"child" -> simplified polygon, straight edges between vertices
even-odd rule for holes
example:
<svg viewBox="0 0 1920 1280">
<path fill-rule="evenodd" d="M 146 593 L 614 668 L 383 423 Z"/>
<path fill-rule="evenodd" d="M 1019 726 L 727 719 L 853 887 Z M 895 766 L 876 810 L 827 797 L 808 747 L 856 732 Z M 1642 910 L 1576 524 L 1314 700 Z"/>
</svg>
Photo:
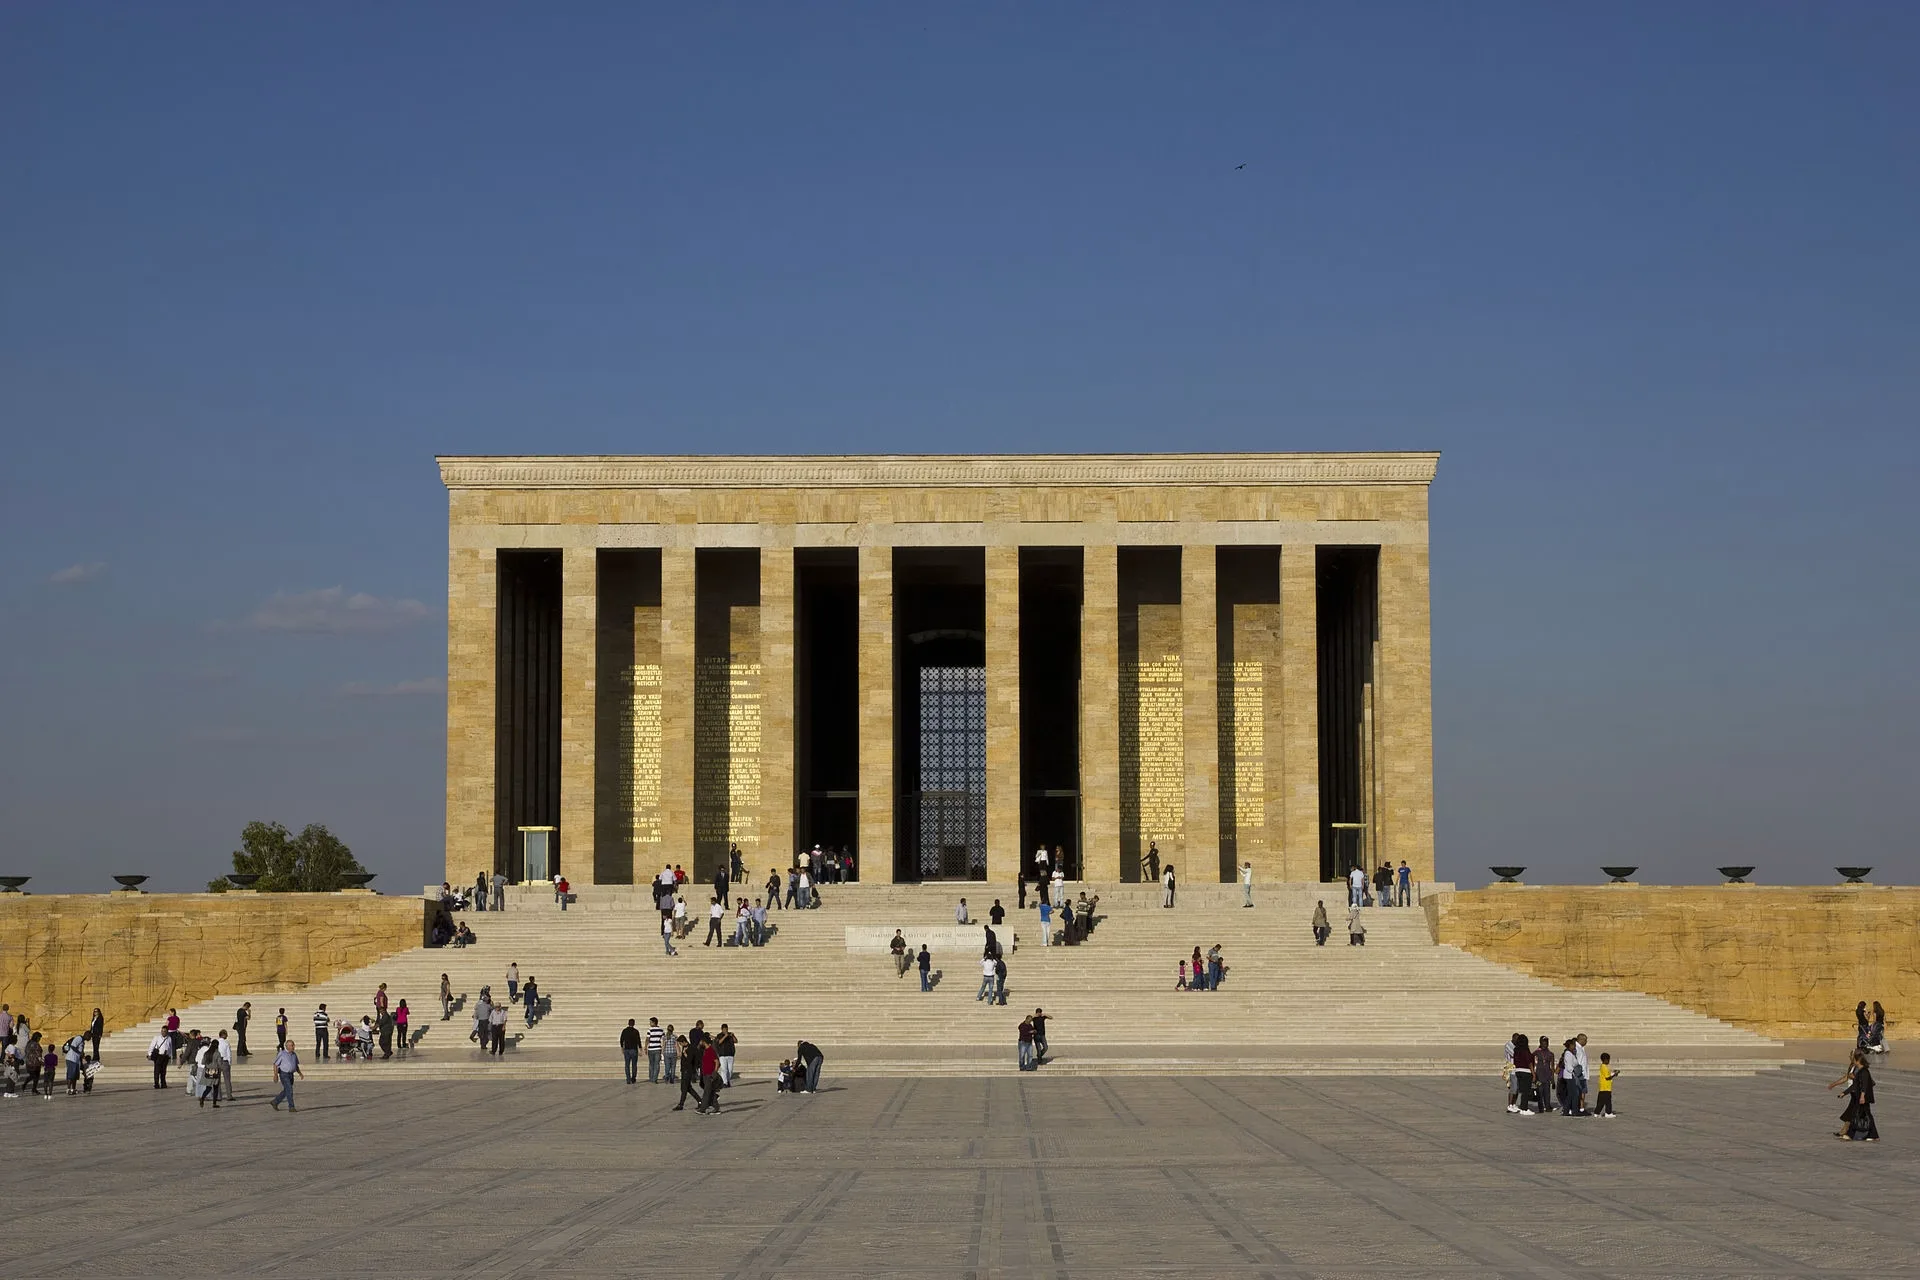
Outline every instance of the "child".
<svg viewBox="0 0 1920 1280">
<path fill-rule="evenodd" d="M 1597 1095 L 1593 1114 L 1610 1118 L 1615 1117 L 1612 1105 L 1613 1082 L 1616 1074 L 1610 1063 L 1610 1053 L 1601 1053 L 1597 1076 Z"/>
<path fill-rule="evenodd" d="M 792 1060 L 782 1060 L 779 1065 L 777 1075 L 776 1092 L 790 1092 L 792 1080 Z"/>
<path fill-rule="evenodd" d="M 1187 962 L 1183 957 L 1179 963 L 1179 974 L 1176 986 L 1176 991 L 1183 991 L 1188 989 L 1188 973 Z"/>
</svg>

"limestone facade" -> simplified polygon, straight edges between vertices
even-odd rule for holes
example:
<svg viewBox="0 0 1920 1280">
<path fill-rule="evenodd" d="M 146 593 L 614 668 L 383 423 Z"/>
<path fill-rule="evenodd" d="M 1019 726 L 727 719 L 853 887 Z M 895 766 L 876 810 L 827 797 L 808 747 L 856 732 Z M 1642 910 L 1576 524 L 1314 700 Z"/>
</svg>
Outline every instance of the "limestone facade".
<svg viewBox="0 0 1920 1280">
<path fill-rule="evenodd" d="M 1418 880 L 1434 879 L 1427 498 L 1438 455 L 1410 453 L 935 457 L 442 457 L 449 495 L 447 877 L 466 884 L 480 868 L 517 869 L 518 826 L 556 825 L 559 868 L 577 883 L 642 881 L 670 861 L 704 869 L 735 842 L 759 869 L 809 837 L 855 848 L 864 880 L 911 874 L 920 741 L 901 737 L 925 710 L 917 674 L 930 652 L 984 670 L 986 874 L 1009 880 L 1035 834 L 1066 846 L 1078 874 L 1093 880 L 1134 880 L 1150 843 L 1188 879 L 1219 880 L 1243 857 L 1263 882 L 1318 880 L 1329 868 L 1320 756 L 1337 743 L 1341 811 L 1361 813 L 1367 862 L 1407 860 Z M 1352 697 L 1325 701 L 1319 658 L 1329 550 L 1367 555 L 1372 659 Z M 496 562 L 519 552 L 548 552 L 559 562 L 551 712 L 495 621 L 548 615 L 501 602 L 513 586 Z M 497 742 L 508 724 L 521 734 L 518 759 L 551 749 L 554 785 L 531 775 L 505 810 Z M 828 786 L 799 763 L 826 736 L 846 739 L 852 774 Z M 1026 634 L 1020 620 L 1038 599 L 1033 555 L 1045 559 L 1051 612 L 1041 634 Z M 802 633 L 848 650 L 846 679 L 831 675 Z M 846 626 L 816 620 L 802 600 L 844 600 Z M 1364 724 L 1322 725 L 1328 706 L 1364 707 Z M 1078 673 L 1035 689 L 1033 673 L 1050 661 Z M 528 718 L 551 716 L 551 739 L 525 739 Z M 949 603 L 978 621 L 924 621 Z"/>
</svg>

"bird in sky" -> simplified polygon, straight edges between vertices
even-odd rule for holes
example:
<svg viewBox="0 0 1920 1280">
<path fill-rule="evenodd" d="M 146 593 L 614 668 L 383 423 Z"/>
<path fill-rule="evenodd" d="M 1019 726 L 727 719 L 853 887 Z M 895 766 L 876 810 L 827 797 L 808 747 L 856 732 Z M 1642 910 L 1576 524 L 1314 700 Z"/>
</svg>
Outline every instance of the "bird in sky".
<svg viewBox="0 0 1920 1280">
<path fill-rule="evenodd" d="M 1247 167 L 1245 163 L 1241 163 L 1241 164 L 1234 166 L 1235 170 L 1243 170 Z"/>
</svg>

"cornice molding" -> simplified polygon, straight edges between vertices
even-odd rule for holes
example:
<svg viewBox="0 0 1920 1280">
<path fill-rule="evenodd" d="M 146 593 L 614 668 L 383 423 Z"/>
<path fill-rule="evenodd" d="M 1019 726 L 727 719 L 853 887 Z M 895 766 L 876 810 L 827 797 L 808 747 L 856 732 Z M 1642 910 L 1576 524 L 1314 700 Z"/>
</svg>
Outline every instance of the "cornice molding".
<svg viewBox="0 0 1920 1280">
<path fill-rule="evenodd" d="M 1427 485 L 1435 476 L 1438 452 L 1380 453 L 748 456 L 442 456 L 437 459 L 443 483 L 450 489 L 834 489 L 1227 486 L 1344 485 Z"/>
</svg>

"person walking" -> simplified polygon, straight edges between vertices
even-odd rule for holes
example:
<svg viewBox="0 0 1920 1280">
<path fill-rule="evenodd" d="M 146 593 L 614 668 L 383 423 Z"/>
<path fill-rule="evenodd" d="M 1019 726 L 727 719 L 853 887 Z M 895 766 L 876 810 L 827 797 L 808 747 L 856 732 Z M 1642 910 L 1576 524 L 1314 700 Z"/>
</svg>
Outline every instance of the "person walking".
<svg viewBox="0 0 1920 1280">
<path fill-rule="evenodd" d="M 1536 1096 L 1536 1114 L 1551 1114 L 1553 1110 L 1553 1094 L 1557 1069 L 1557 1060 L 1546 1036 L 1540 1036 L 1533 1054 L 1533 1079 Z"/>
<path fill-rule="evenodd" d="M 996 970 L 996 958 L 984 955 L 981 961 L 981 983 L 975 1001 L 985 1000 L 992 1004 L 995 992 Z"/>
<path fill-rule="evenodd" d="M 1356 864 L 1348 873 L 1349 895 L 1349 910 L 1357 910 L 1363 906 L 1366 881 L 1365 872 Z"/>
<path fill-rule="evenodd" d="M 989 921 L 989 926 L 997 928 L 1003 924 L 1006 912 L 999 899 L 996 898 L 988 913 Z"/>
<path fill-rule="evenodd" d="M 776 869 L 772 869 L 765 887 L 766 903 L 770 909 L 781 909 L 781 883 L 780 872 Z"/>
<path fill-rule="evenodd" d="M 492 909 L 497 912 L 505 910 L 505 890 L 507 882 L 505 875 L 501 871 L 496 871 L 491 878 L 493 893 L 493 904 Z"/>
<path fill-rule="evenodd" d="M 506 1030 L 508 1019 L 508 1008 L 504 1005 L 496 1005 L 490 1010 L 488 1035 L 489 1049 L 492 1056 L 503 1057 L 506 1039 Z"/>
<path fill-rule="evenodd" d="M 994 961 L 996 994 L 996 1003 L 1001 1006 L 1005 1006 L 1007 1002 L 1007 966 L 1003 954 L 997 954 Z"/>
<path fill-rule="evenodd" d="M 508 965 L 505 978 L 509 996 L 509 1004 L 514 1003 L 518 999 L 520 976 L 516 960 Z"/>
<path fill-rule="evenodd" d="M 214 1041 L 203 1041 L 195 1057 L 195 1065 L 198 1077 L 198 1102 L 201 1107 L 205 1107 L 210 1094 L 216 1110 L 220 1104 L 219 1080 L 220 1066 L 220 1053 Z"/>
<path fill-rule="evenodd" d="M 397 1004 L 393 1017 L 394 1028 L 397 1038 L 397 1050 L 403 1056 L 408 1056 L 411 1046 L 409 1025 L 411 1016 L 407 1002 L 403 997 Z"/>
<path fill-rule="evenodd" d="M 1243 860 L 1239 868 L 1239 878 L 1243 893 L 1243 908 L 1253 908 L 1252 888 L 1253 882 L 1253 864 L 1247 860 Z"/>
<path fill-rule="evenodd" d="M 679 1098 L 673 1110 L 683 1110 L 688 1096 L 694 1096 L 698 1105 L 699 1096 L 698 1061 L 692 1057 L 693 1047 L 687 1036 L 681 1036 L 677 1043 L 678 1056 L 684 1063 L 685 1069 L 680 1072 L 680 1091 Z"/>
<path fill-rule="evenodd" d="M 537 984 L 533 976 L 529 975 L 523 988 L 522 997 L 526 1025 L 529 1029 L 533 1026 L 540 1011 L 540 1000 Z"/>
<path fill-rule="evenodd" d="M 149 1047 L 148 1056 L 153 1068 L 153 1088 L 158 1089 L 167 1089 L 167 1070 L 171 1060 L 171 1042 L 164 1030 L 157 1032 Z"/>
<path fill-rule="evenodd" d="M 1366 926 L 1361 914 L 1361 909 L 1353 906 L 1349 911 L 1348 923 L 1349 941 L 1350 946 L 1365 946 L 1366 932 Z"/>
<path fill-rule="evenodd" d="M 1017 1028 L 1018 1060 L 1018 1069 L 1022 1071 L 1034 1070 L 1037 1065 L 1034 1050 L 1034 1030 L 1031 1017 L 1023 1017 Z"/>
<path fill-rule="evenodd" d="M 700 1099 L 695 1109 L 697 1114 L 717 1114 L 719 1109 L 718 1094 L 722 1085 L 716 1045 L 711 1039 L 700 1047 Z"/>
<path fill-rule="evenodd" d="M 1207 977 L 1201 948 L 1196 945 L 1191 956 L 1192 984 L 1192 990 L 1207 991 Z"/>
<path fill-rule="evenodd" d="M 291 1044 L 283 1043 L 277 1049 L 273 1065 L 276 1083 L 281 1087 L 269 1105 L 278 1112 L 281 1102 L 285 1103 L 289 1112 L 298 1112 L 294 1100 L 294 1079 L 303 1075 L 297 1054 Z"/>
<path fill-rule="evenodd" d="M 326 1004 L 322 1002 L 318 1006 L 312 1020 L 316 1041 L 316 1057 L 321 1060 L 328 1060 L 331 1023 Z"/>
<path fill-rule="evenodd" d="M 451 1020 L 452 998 L 449 975 L 443 972 L 440 976 L 439 996 L 442 1009 L 442 1022 Z"/>
<path fill-rule="evenodd" d="M 734 1064 L 737 1045 L 737 1038 L 724 1021 L 715 1039 L 715 1046 L 720 1082 L 723 1087 L 730 1087 L 734 1080 Z"/>
<path fill-rule="evenodd" d="M 1596 1079 L 1597 1088 L 1594 1115 L 1606 1118 L 1616 1118 L 1612 1102 L 1616 1073 L 1611 1064 L 1610 1053 L 1603 1052 L 1600 1056 L 1600 1064 L 1597 1070 Z"/>
<path fill-rule="evenodd" d="M 931 971 L 931 958 L 928 946 L 924 942 L 918 954 L 917 962 L 920 976 L 921 990 L 925 992 L 930 992 L 932 988 L 930 975 Z"/>
<path fill-rule="evenodd" d="M 476 911 L 483 912 L 487 911 L 489 886 L 487 874 L 484 871 L 477 873 L 474 888 L 474 906 Z"/>
<path fill-rule="evenodd" d="M 289 1021 L 285 1007 L 279 1007 L 275 1020 L 276 1052 L 287 1043 L 289 1027 Z"/>
<path fill-rule="evenodd" d="M 1051 945 L 1052 920 L 1053 908 L 1051 901 L 1044 897 L 1038 906 L 1040 941 L 1040 946 L 1045 947 Z"/>
<path fill-rule="evenodd" d="M 648 1059 L 649 1083 L 656 1084 L 660 1082 L 664 1036 L 657 1017 L 651 1017 L 644 1038 L 644 1045 Z"/>
<path fill-rule="evenodd" d="M 1331 932 L 1330 922 L 1323 900 L 1318 900 L 1314 911 L 1311 924 L 1316 946 L 1324 946 Z"/>
<path fill-rule="evenodd" d="M 721 922 L 724 910 L 719 896 L 712 896 L 710 900 L 708 932 L 702 946 L 722 945 Z"/>
<path fill-rule="evenodd" d="M 1873 1077 L 1864 1051 L 1856 1048 L 1850 1055 L 1847 1073 L 1840 1079 L 1827 1086 L 1829 1090 L 1843 1086 L 1847 1089 L 1848 1103 L 1841 1117 L 1843 1128 L 1834 1135 L 1843 1140 L 1877 1142 L 1879 1137 L 1872 1111 L 1875 1102 Z"/>
<path fill-rule="evenodd" d="M 630 1085 L 637 1083 L 638 1065 L 642 1042 L 642 1038 L 634 1019 L 629 1019 L 626 1026 L 620 1033 L 619 1042 L 624 1061 L 626 1082 Z"/>
<path fill-rule="evenodd" d="M 1173 908 L 1175 904 L 1177 883 L 1174 865 L 1170 863 L 1165 865 L 1161 879 L 1163 890 L 1163 908 Z"/>
<path fill-rule="evenodd" d="M 1533 1095 L 1532 1052 L 1525 1033 L 1515 1032 L 1505 1047 L 1509 1080 L 1507 1111 L 1514 1114 L 1529 1114 Z"/>
<path fill-rule="evenodd" d="M 665 956 L 677 956 L 677 952 L 673 945 L 674 931 L 674 925 L 672 916 L 663 916 L 661 922 L 661 934 Z"/>
<path fill-rule="evenodd" d="M 1034 1063 L 1036 1069 L 1044 1060 L 1048 1052 L 1047 1028 L 1048 1016 L 1037 1006 L 1030 1018 L 1033 1029 Z"/>
<path fill-rule="evenodd" d="M 684 1043 L 684 1037 L 675 1037 L 673 1025 L 668 1024 L 663 1035 L 663 1054 L 664 1082 L 671 1084 L 675 1083 L 677 1078 L 677 1069 L 681 1048 Z"/>
<path fill-rule="evenodd" d="M 889 949 L 896 972 L 896 977 L 903 977 L 908 965 L 908 945 L 901 930 L 897 929 L 889 944 Z"/>
<path fill-rule="evenodd" d="M 489 1050 L 491 1042 L 491 1021 L 492 1005 L 490 987 L 482 987 L 476 1001 L 473 1029 L 470 1033 L 470 1041 L 478 1042 L 484 1052 Z"/>
</svg>

